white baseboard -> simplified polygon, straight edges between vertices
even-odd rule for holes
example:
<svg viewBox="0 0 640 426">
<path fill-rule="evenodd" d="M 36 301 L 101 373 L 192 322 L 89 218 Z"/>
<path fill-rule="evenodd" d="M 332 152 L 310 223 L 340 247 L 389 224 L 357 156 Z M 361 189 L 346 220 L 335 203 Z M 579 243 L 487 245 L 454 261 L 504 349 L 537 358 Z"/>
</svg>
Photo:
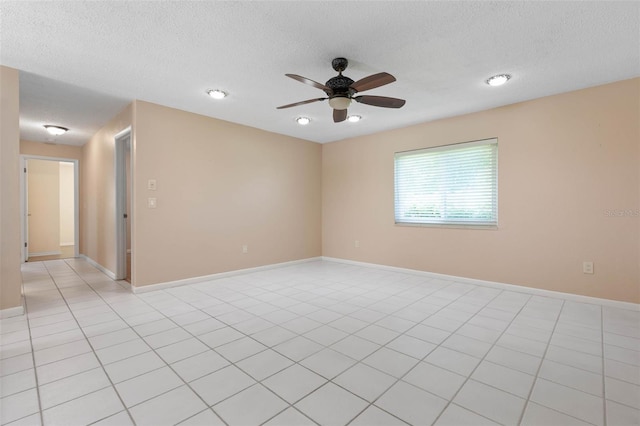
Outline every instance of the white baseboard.
<svg viewBox="0 0 640 426">
<path fill-rule="evenodd" d="M 62 242 L 61 241 L 60 246 L 73 246 L 76 244 L 73 242 Z"/>
<path fill-rule="evenodd" d="M 0 310 L 0 319 L 4 319 L 23 315 L 25 311 L 23 306 L 16 306 L 18 307 L 9 308 Z"/>
<path fill-rule="evenodd" d="M 187 285 L 213 280 L 234 276 L 273 269 L 322 260 L 321 256 L 303 259 L 285 262 L 249 268 L 225 272 L 202 276 L 195 277 L 179 280 L 141 286 L 131 286 L 132 291 L 137 294 L 169 288 Z"/>
<path fill-rule="evenodd" d="M 79 257 L 83 259 L 88 263 L 96 268 L 105 274 L 110 278 L 113 280 L 116 280 L 116 274 L 106 268 L 87 256 L 83 254 L 80 254 Z"/>
<path fill-rule="evenodd" d="M 323 256 L 322 260 L 385 270 L 453 281 L 507 290 L 517 292 L 537 295 L 545 297 L 550 297 L 564 299 L 582 303 L 586 303 L 637 311 L 640 311 L 640 304 L 593 297 L 549 290 L 504 283 L 455 276 L 411 269 L 363 262 Z"/>
<path fill-rule="evenodd" d="M 55 251 L 35 252 L 30 252 L 28 253 L 28 257 L 50 256 L 55 255 L 60 255 L 61 253 L 61 251 L 57 250 L 59 251 Z"/>
</svg>

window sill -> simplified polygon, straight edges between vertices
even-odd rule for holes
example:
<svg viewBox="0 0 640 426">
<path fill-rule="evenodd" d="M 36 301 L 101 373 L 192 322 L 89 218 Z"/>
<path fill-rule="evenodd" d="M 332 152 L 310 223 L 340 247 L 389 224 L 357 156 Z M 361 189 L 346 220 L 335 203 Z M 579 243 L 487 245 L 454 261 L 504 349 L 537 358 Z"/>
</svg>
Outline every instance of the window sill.
<svg viewBox="0 0 640 426">
<path fill-rule="evenodd" d="M 499 230 L 498 225 L 468 224 L 445 224 L 415 223 L 395 222 L 395 226 L 406 227 L 433 228 L 456 229 L 462 229 L 485 230 Z"/>
</svg>

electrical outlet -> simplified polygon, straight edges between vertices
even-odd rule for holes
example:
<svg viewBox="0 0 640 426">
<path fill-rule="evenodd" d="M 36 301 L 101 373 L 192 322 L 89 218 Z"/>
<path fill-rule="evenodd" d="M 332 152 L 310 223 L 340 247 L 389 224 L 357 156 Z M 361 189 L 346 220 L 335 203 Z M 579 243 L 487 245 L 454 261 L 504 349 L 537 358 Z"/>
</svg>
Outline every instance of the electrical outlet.
<svg viewBox="0 0 640 426">
<path fill-rule="evenodd" d="M 586 274 L 594 274 L 594 267 L 593 262 L 589 261 L 584 261 L 583 264 L 583 273 Z"/>
<path fill-rule="evenodd" d="M 157 188 L 157 183 L 155 179 L 149 179 L 148 182 L 148 190 L 154 190 L 154 192 Z"/>
<path fill-rule="evenodd" d="M 248 245 L 243 245 L 242 248 L 242 252 L 244 253 L 248 253 Z"/>
<path fill-rule="evenodd" d="M 355 240 L 354 242 L 354 246 L 355 248 L 359 248 L 360 246 L 360 242 L 359 240 Z"/>
</svg>

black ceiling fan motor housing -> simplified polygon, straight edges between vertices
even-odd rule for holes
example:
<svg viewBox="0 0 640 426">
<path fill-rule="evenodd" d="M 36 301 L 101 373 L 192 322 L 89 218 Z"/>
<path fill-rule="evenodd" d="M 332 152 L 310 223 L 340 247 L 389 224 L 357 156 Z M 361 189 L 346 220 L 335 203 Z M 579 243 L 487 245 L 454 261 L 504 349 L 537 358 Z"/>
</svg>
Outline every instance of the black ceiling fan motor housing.
<svg viewBox="0 0 640 426">
<path fill-rule="evenodd" d="M 334 95 L 352 95 L 354 91 L 349 88 L 354 81 L 348 77 L 342 75 L 342 72 L 347 68 L 348 64 L 348 59 L 340 57 L 332 60 L 332 65 L 333 69 L 339 73 L 339 75 L 328 80 L 325 85 L 331 89 Z"/>
<path fill-rule="evenodd" d="M 331 89 L 334 94 L 348 94 L 350 91 L 350 86 L 355 82 L 348 77 L 341 75 L 337 76 L 332 78 L 327 81 L 325 85 Z"/>
</svg>

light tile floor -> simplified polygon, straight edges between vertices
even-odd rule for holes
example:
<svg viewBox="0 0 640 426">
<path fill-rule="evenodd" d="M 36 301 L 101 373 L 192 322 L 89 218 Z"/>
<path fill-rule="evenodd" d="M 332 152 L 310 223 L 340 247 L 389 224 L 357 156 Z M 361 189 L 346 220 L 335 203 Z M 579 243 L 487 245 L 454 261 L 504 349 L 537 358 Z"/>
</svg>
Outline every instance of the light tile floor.
<svg viewBox="0 0 640 426">
<path fill-rule="evenodd" d="M 632 311 L 516 292 L 326 261 L 317 261 L 136 295 L 80 259 L 69 259 L 24 264 L 23 271 L 27 315 L 0 320 L 1 423 L 15 425 L 132 425 L 347 425 L 640 425 L 640 312 Z"/>
</svg>

